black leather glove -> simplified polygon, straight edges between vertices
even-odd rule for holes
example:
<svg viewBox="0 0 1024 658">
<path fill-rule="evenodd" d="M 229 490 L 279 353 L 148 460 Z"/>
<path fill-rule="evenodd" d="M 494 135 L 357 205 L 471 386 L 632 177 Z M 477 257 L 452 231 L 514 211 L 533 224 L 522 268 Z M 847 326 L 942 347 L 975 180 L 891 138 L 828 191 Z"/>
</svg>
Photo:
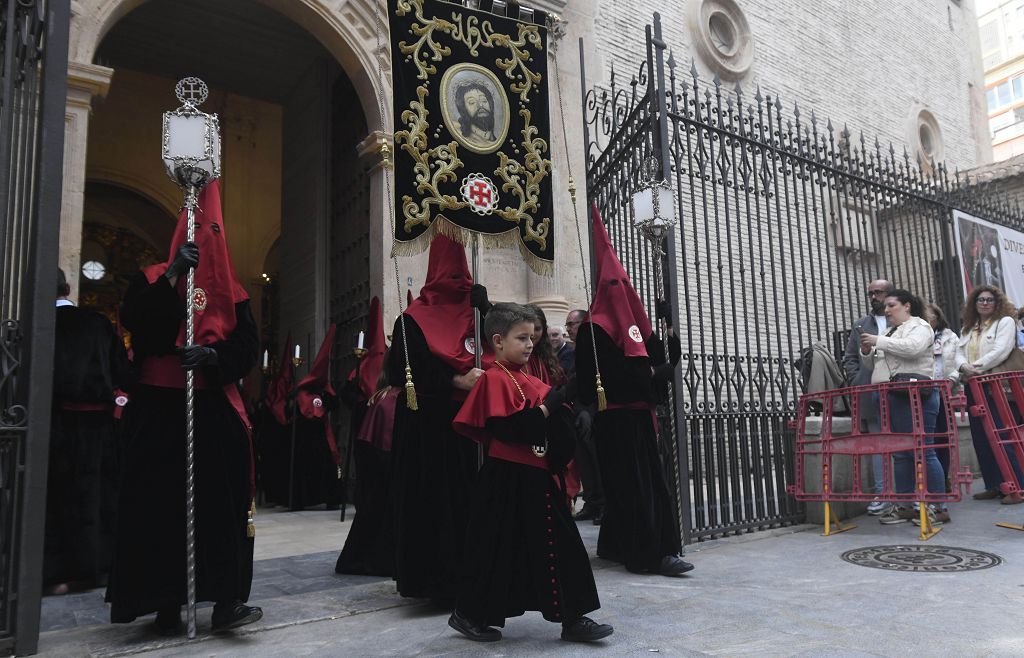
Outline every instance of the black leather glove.
<svg viewBox="0 0 1024 658">
<path fill-rule="evenodd" d="M 181 359 L 181 365 L 184 370 L 191 370 L 203 366 L 208 366 L 217 365 L 218 361 L 217 351 L 210 347 L 194 345 L 177 349 Z"/>
<path fill-rule="evenodd" d="M 659 300 L 656 305 L 656 317 L 665 321 L 667 326 L 672 326 L 673 322 L 671 316 L 671 304 L 666 300 Z"/>
<path fill-rule="evenodd" d="M 555 387 L 550 390 L 544 400 L 543 404 L 548 410 L 549 414 L 559 410 L 566 401 L 566 396 L 565 387 Z"/>
<path fill-rule="evenodd" d="M 199 248 L 194 242 L 186 242 L 179 247 L 173 261 L 170 263 L 164 276 L 169 279 L 183 275 L 191 268 L 197 267 L 199 262 Z"/>
<path fill-rule="evenodd" d="M 488 295 L 486 287 L 480 284 L 473 284 L 470 291 L 470 305 L 474 308 L 480 310 L 481 314 L 486 314 L 491 307 L 491 305 L 488 299 Z"/>
</svg>

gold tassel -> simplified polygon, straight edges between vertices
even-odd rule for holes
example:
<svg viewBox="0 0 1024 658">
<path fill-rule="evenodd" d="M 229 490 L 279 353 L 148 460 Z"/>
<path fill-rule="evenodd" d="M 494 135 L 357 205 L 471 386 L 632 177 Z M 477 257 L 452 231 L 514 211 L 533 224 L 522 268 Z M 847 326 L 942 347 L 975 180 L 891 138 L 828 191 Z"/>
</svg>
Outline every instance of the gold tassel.
<svg viewBox="0 0 1024 658">
<path fill-rule="evenodd" d="M 607 400 L 605 390 L 603 387 L 600 374 L 598 373 L 596 377 L 597 411 L 603 411 L 607 409 Z"/>
<path fill-rule="evenodd" d="M 418 410 L 418 404 L 415 386 L 412 377 L 411 367 L 407 366 L 405 369 L 406 375 L 406 380 L 405 387 L 407 399 L 407 406 L 410 410 L 414 411 Z"/>
<path fill-rule="evenodd" d="M 247 519 L 246 534 L 247 538 L 254 538 L 256 533 L 255 523 L 254 522 L 255 506 L 255 502 L 253 501 L 248 511 Z"/>
</svg>

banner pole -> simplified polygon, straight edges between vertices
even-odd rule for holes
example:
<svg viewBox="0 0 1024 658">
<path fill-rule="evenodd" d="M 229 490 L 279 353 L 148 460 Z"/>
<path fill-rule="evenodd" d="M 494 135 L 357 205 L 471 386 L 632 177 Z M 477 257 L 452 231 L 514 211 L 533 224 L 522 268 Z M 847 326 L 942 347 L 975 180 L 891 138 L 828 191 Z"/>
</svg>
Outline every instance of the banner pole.
<svg viewBox="0 0 1024 658">
<path fill-rule="evenodd" d="M 475 367 L 479 369 L 482 365 L 482 318 L 480 310 L 474 307 L 474 337 Z M 471 273 L 474 284 L 479 283 L 479 260 L 480 238 L 479 234 L 474 233 L 473 238 L 471 258 Z M 483 466 L 483 447 L 482 443 L 477 443 L 477 462 L 478 470 Z"/>
<path fill-rule="evenodd" d="M 194 438 L 194 371 L 190 369 L 185 371 L 186 383 L 186 555 L 187 583 L 187 636 L 190 640 L 196 638 L 196 576 L 195 553 L 195 511 Z M 186 324 L 186 345 L 191 347 L 195 341 L 195 269 L 190 267 L 187 273 L 186 286 L 187 307 Z M 195 186 L 189 185 L 186 191 L 187 225 L 187 241 L 191 243 L 195 241 L 195 211 L 197 203 L 197 192 Z"/>
</svg>

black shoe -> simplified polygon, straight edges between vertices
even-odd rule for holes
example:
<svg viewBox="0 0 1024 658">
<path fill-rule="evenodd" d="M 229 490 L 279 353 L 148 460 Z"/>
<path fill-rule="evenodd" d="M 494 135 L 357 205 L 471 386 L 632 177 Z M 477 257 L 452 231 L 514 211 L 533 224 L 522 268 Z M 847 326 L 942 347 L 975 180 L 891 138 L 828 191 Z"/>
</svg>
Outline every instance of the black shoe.
<svg viewBox="0 0 1024 658">
<path fill-rule="evenodd" d="M 591 503 L 585 503 L 582 509 L 574 515 L 574 520 L 579 521 L 590 520 L 594 519 L 599 512 L 600 508 L 598 506 Z"/>
<path fill-rule="evenodd" d="M 597 510 L 592 520 L 592 524 L 596 526 L 601 526 L 603 519 L 604 508 L 600 506 Z"/>
<path fill-rule="evenodd" d="M 499 630 L 486 626 L 478 624 L 463 616 L 455 609 L 448 620 L 448 625 L 459 632 L 467 638 L 474 641 L 481 642 L 493 642 L 501 640 L 502 635 Z"/>
<path fill-rule="evenodd" d="M 695 566 L 673 555 L 663 557 L 657 572 L 664 576 L 673 577 L 680 576 L 694 569 Z"/>
<path fill-rule="evenodd" d="M 607 637 L 613 634 L 613 626 L 606 624 L 599 624 L 589 618 L 584 616 L 569 624 L 563 624 L 561 635 L 562 640 L 577 642 L 593 642 Z"/>
<path fill-rule="evenodd" d="M 157 633 L 164 636 L 173 636 L 181 634 L 184 626 L 181 615 L 180 606 L 159 611 L 156 616 L 153 626 Z"/>
<path fill-rule="evenodd" d="M 212 630 L 216 632 L 234 629 L 260 620 L 263 615 L 262 609 L 254 606 L 249 606 L 239 601 L 234 601 L 226 603 L 216 603 L 212 615 Z"/>
</svg>

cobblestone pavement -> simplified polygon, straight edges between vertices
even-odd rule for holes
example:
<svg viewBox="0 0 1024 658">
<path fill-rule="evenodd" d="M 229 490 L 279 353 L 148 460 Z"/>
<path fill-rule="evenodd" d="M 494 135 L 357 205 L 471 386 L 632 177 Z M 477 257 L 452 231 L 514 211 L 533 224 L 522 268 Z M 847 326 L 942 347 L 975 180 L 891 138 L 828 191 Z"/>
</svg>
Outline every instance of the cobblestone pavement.
<svg viewBox="0 0 1024 658">
<path fill-rule="evenodd" d="M 200 638 L 193 642 L 156 637 L 148 629 L 149 618 L 126 626 L 109 626 L 101 591 L 44 600 L 42 656 L 111 656 L 139 653 L 157 656 L 276 656 L 591 655 L 928 656 L 1024 656 L 1024 633 L 1014 611 L 1024 602 L 1024 533 L 994 527 L 995 521 L 1024 522 L 1024 507 L 966 500 L 952 507 L 952 522 L 924 546 L 974 549 L 998 555 L 1003 563 L 983 570 L 956 573 L 892 571 L 855 565 L 840 559 L 845 551 L 881 545 L 918 546 L 917 529 L 909 524 L 885 526 L 866 516 L 855 519 L 858 528 L 826 539 L 817 527 L 803 526 L 742 535 L 690 546 L 687 557 L 697 568 L 680 580 L 635 575 L 602 560 L 592 560 L 603 607 L 592 617 L 615 625 L 615 634 L 597 646 L 572 645 L 558 640 L 558 628 L 533 613 L 509 620 L 501 643 L 483 645 L 467 642 L 446 626 L 446 613 L 420 601 L 400 599 L 388 579 L 334 575 L 333 565 L 350 523 L 337 523 L 337 512 L 262 513 L 252 602 L 265 608 L 265 619 L 233 635 L 209 635 L 209 608 L 199 611 Z M 592 555 L 596 544 L 597 528 L 588 523 L 578 525 Z"/>
</svg>

